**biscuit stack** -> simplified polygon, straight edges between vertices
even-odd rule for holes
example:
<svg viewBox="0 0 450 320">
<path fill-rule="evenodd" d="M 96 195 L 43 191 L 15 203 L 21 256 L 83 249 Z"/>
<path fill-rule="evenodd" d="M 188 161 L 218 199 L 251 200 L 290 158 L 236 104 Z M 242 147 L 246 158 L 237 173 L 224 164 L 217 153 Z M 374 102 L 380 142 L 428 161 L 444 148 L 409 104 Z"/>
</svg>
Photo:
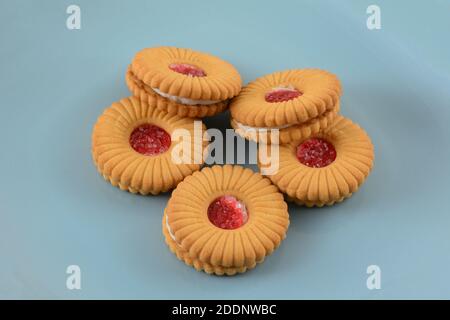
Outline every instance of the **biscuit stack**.
<svg viewBox="0 0 450 320">
<path fill-rule="evenodd" d="M 163 215 L 162 231 L 169 248 L 181 260 L 199 270 L 219 275 L 233 275 L 253 268 L 274 251 L 285 237 L 289 223 L 287 207 L 282 195 L 269 179 L 239 166 L 216 166 L 199 171 L 204 161 L 202 156 L 209 142 L 195 139 L 196 131 L 207 129 L 198 118 L 214 115 L 227 109 L 230 100 L 241 91 L 241 77 L 232 65 L 214 56 L 187 49 L 161 47 L 145 49 L 137 53 L 126 73 L 126 83 L 134 96 L 126 98 L 112 104 L 99 118 L 94 128 L 92 138 L 92 155 L 98 170 L 111 184 L 134 193 L 155 195 L 176 188 Z M 180 158 L 181 162 L 174 158 L 176 144 L 173 140 L 176 131 L 189 136 L 187 150 L 192 151 L 189 158 Z"/>
<path fill-rule="evenodd" d="M 191 50 L 171 47 L 146 48 L 136 54 L 126 74 L 126 82 L 131 92 L 137 97 L 151 105 L 170 114 L 176 114 L 182 117 L 200 118 L 217 114 L 225 110 L 228 106 L 228 101 L 241 91 L 241 78 L 237 70 L 229 63 L 212 55 Z"/>
<path fill-rule="evenodd" d="M 134 97 L 125 98 L 106 109 L 95 125 L 92 137 L 92 152 L 95 164 L 103 177 L 114 185 L 134 193 L 155 194 L 171 190 L 187 176 L 200 169 L 203 162 L 203 153 L 208 143 L 190 139 L 191 153 L 179 161 L 174 161 L 172 155 L 175 145 L 171 139 L 175 131 L 179 129 L 188 130 L 190 137 L 195 137 L 195 131 L 205 129 L 199 118 L 214 115 L 227 109 L 230 99 L 238 94 L 241 88 L 241 78 L 237 70 L 230 64 L 212 55 L 191 50 L 172 47 L 146 48 L 136 54 L 126 73 L 126 82 Z"/>
<path fill-rule="evenodd" d="M 174 189 L 162 217 L 162 232 L 171 251 L 181 260 L 198 270 L 217 275 L 232 275 L 252 269 L 274 251 L 285 238 L 289 224 L 288 208 L 282 192 L 291 200 L 309 206 L 329 205 L 341 201 L 355 192 L 369 174 L 373 163 L 373 147 L 368 136 L 360 127 L 338 114 L 340 107 L 341 85 L 336 76 L 326 71 L 314 69 L 292 70 L 271 74 L 253 81 L 241 91 L 241 77 L 232 65 L 214 56 L 196 51 L 171 47 L 147 48 L 137 53 L 126 73 L 126 82 L 133 95 L 114 103 L 99 117 L 92 134 L 92 154 L 96 167 L 103 177 L 113 185 L 134 193 L 154 195 Z M 261 145 L 279 146 L 279 157 L 271 157 L 269 164 L 259 155 L 259 165 L 263 174 L 265 164 L 278 169 L 267 177 L 242 167 L 229 165 L 200 168 L 204 163 L 204 152 L 208 145 L 207 141 L 192 139 L 198 130 L 205 130 L 205 125 L 196 119 L 217 114 L 227 109 L 231 99 L 231 124 L 238 134 Z M 175 137 L 181 133 L 189 136 L 187 147 L 183 139 L 183 157 L 177 160 Z M 184 153 L 190 150 L 187 160 Z"/>
<path fill-rule="evenodd" d="M 339 101 L 342 91 L 339 79 L 334 75 L 326 71 L 317 69 L 296 69 L 267 75 L 249 83 L 231 103 L 231 124 L 235 131 L 244 138 L 265 144 L 279 145 L 279 157 L 274 157 L 269 163 L 258 161 L 262 173 L 266 164 L 269 168 L 274 165 L 279 169 L 268 176 L 290 200 L 309 206 L 331 205 L 351 196 L 364 181 L 372 168 L 374 156 L 373 147 L 368 136 L 360 127 L 338 114 L 340 107 Z"/>
<path fill-rule="evenodd" d="M 178 185 L 172 194 L 165 211 L 162 224 L 163 233 L 170 250 L 181 260 L 198 270 L 203 270 L 207 273 L 219 275 L 232 275 L 245 272 L 260 263 L 277 248 L 285 237 L 289 224 L 289 217 L 286 203 L 276 187 L 267 179 L 249 169 L 238 166 L 227 165 L 207 167 L 188 177 Z"/>
</svg>

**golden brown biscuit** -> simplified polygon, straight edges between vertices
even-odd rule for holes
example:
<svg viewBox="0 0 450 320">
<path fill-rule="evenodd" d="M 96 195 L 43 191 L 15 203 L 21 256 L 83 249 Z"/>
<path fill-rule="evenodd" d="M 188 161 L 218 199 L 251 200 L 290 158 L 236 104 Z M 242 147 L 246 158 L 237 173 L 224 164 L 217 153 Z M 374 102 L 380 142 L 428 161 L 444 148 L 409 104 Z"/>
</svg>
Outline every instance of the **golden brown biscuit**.
<svg viewBox="0 0 450 320">
<path fill-rule="evenodd" d="M 192 50 L 172 47 L 158 47 L 144 49 L 137 53 L 131 64 L 126 76 L 127 84 L 132 92 L 136 95 L 150 103 L 149 99 L 161 98 L 157 104 L 159 108 L 173 114 L 194 117 L 201 117 L 205 115 L 212 115 L 224 110 L 227 106 L 229 99 L 237 95 L 241 88 L 241 77 L 235 68 L 227 62 L 212 55 Z M 161 99 L 168 100 L 164 104 Z M 188 107 L 188 111 L 181 109 Z"/>
<path fill-rule="evenodd" d="M 175 129 L 186 129 L 194 138 L 194 119 L 184 118 L 163 112 L 134 97 L 129 97 L 114 103 L 100 116 L 94 127 L 92 138 L 92 156 L 98 170 L 107 181 L 123 190 L 127 190 L 133 193 L 150 194 L 156 194 L 167 191 L 175 187 L 185 177 L 200 169 L 203 159 L 203 151 L 207 144 L 201 140 L 191 139 L 191 162 L 178 164 L 173 162 L 171 153 L 176 144 L 172 140 L 172 135 Z M 200 125 L 201 129 L 205 129 L 204 125 Z"/>
<path fill-rule="evenodd" d="M 167 206 L 163 220 L 163 232 L 169 246 L 179 259 L 199 270 L 220 275 L 225 274 L 230 275 L 243 272 L 254 267 L 277 248 L 285 237 L 289 223 L 287 205 L 275 186 L 271 184 L 270 180 L 251 170 L 238 166 L 227 165 L 221 166 L 216 166 L 204 168 L 183 180 L 173 192 Z"/>
<path fill-rule="evenodd" d="M 255 267 L 256 263 L 252 266 L 249 267 L 245 266 L 235 268 L 235 267 L 226 268 L 218 266 L 214 266 L 208 263 L 205 263 L 199 260 L 200 259 L 191 258 L 188 252 L 180 247 L 174 240 L 170 234 L 167 227 L 167 220 L 166 209 L 163 216 L 162 225 L 162 230 L 166 243 L 169 247 L 170 251 L 176 255 L 179 260 L 183 261 L 187 265 L 193 267 L 198 271 L 203 271 L 209 274 L 222 275 L 234 275 L 238 273 L 243 273 L 246 271 Z"/>
<path fill-rule="evenodd" d="M 270 144 L 286 144 L 290 142 L 305 139 L 323 130 L 334 120 L 338 113 L 340 108 L 339 101 L 334 108 L 311 120 L 297 125 L 290 125 L 286 127 L 277 128 L 278 134 L 278 140 L 272 142 L 272 137 L 271 133 L 276 130 L 269 128 L 257 128 L 244 126 L 232 118 L 231 119 L 231 125 L 237 134 L 246 139 L 256 142 Z M 273 138 L 277 139 L 276 134 Z"/>
<path fill-rule="evenodd" d="M 335 107 L 341 94 L 341 87 L 340 82 L 336 76 L 326 71 L 317 69 L 296 69 L 282 72 L 278 72 L 259 78 L 245 86 L 237 97 L 231 102 L 230 109 L 232 118 L 245 125 L 255 127 L 268 127 L 289 125 L 302 123 L 310 120 L 318 116 Z M 278 92 L 281 96 L 276 96 Z"/>
<path fill-rule="evenodd" d="M 176 114 L 181 117 L 201 118 L 215 115 L 222 112 L 228 108 L 228 100 L 218 102 L 213 104 L 205 105 L 184 105 L 163 97 L 155 92 L 153 89 L 141 81 L 134 77 L 130 70 L 128 70 L 126 76 L 126 83 L 133 95 L 148 103 L 150 105 L 156 106 L 157 108 L 170 114 Z"/>
<path fill-rule="evenodd" d="M 257 79 L 253 81 L 243 88 L 239 95 L 233 99 L 230 105 L 231 117 L 235 127 L 247 128 L 253 131 L 261 129 L 265 130 L 278 129 L 283 137 L 282 143 L 286 143 L 300 136 L 305 138 L 305 134 L 312 134 L 324 128 L 330 119 L 337 111 L 341 88 L 340 82 L 336 76 L 326 71 L 317 69 L 294 69 L 281 72 L 276 72 Z"/>
<path fill-rule="evenodd" d="M 279 154 L 279 170 L 274 174 L 268 176 L 273 183 L 278 186 L 281 191 L 287 195 L 287 199 L 308 206 L 316 206 L 331 205 L 351 196 L 365 180 L 372 169 L 374 157 L 373 145 L 365 131 L 348 119 L 338 115 L 335 120 L 324 131 L 309 138 L 298 141 L 285 145 L 280 145 Z"/>
</svg>

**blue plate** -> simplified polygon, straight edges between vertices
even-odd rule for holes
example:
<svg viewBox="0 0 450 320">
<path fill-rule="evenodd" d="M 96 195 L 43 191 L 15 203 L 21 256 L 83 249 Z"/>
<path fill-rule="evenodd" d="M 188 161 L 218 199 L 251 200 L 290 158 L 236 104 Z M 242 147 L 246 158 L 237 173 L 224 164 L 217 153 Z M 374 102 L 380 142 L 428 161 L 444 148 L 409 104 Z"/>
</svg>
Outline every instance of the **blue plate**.
<svg viewBox="0 0 450 320">
<path fill-rule="evenodd" d="M 377 1 L 381 14 L 381 29 L 369 30 L 366 26 L 368 1 L 287 1 L 271 2 L 230 0 L 219 3 L 175 1 L 76 1 L 81 10 L 81 30 L 69 30 L 66 26 L 68 1 L 37 2 L 29 1 L 1 3 L 0 16 L 2 33 L 0 86 L 1 90 L 0 136 L 2 149 L 0 160 L 2 182 L 0 188 L 0 298 L 256 298 L 450 298 L 450 213 L 447 203 L 450 193 L 450 87 L 449 2 L 431 1 L 421 4 L 404 1 Z M 233 63 L 241 73 L 245 82 L 274 71 L 292 68 L 317 67 L 336 73 L 343 82 L 342 113 L 363 127 L 373 139 L 376 155 L 374 170 L 364 185 L 351 199 L 329 208 L 309 209 L 290 205 L 291 224 L 287 238 L 276 252 L 254 270 L 235 277 L 216 277 L 197 272 L 178 261 L 165 245 L 161 231 L 161 217 L 169 195 L 143 197 L 121 191 L 105 182 L 95 170 L 90 153 L 91 129 L 104 108 L 129 93 L 124 83 L 124 73 L 134 54 L 142 47 L 172 45 L 210 52 Z M 81 268 L 81 290 L 69 290 L 66 284 L 70 264 Z M 381 289 L 368 290 L 367 267 L 377 265 L 381 271 Z M 207 126 L 229 128 L 229 114 L 207 119 Z"/>
</svg>

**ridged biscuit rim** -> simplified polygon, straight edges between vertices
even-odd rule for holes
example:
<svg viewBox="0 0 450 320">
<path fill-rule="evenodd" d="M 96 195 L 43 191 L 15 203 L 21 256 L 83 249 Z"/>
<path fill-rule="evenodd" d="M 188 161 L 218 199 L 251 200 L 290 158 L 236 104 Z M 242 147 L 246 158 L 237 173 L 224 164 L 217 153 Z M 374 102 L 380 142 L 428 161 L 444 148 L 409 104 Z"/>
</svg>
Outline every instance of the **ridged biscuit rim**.
<svg viewBox="0 0 450 320">
<path fill-rule="evenodd" d="M 279 149 L 279 169 L 275 174 L 267 176 L 279 189 L 295 202 L 311 206 L 319 206 L 330 205 L 341 201 L 355 193 L 369 175 L 373 166 L 374 156 L 374 148 L 368 135 L 362 128 L 350 120 L 340 115 L 322 132 L 313 137 L 323 138 L 332 143 L 336 150 L 337 155 L 335 161 L 329 165 L 321 168 L 311 168 L 299 162 L 296 156 L 296 147 L 306 139 L 296 141 L 286 145 L 281 145 Z M 261 170 L 261 165 L 258 160 L 258 165 Z"/>
<path fill-rule="evenodd" d="M 163 112 L 134 97 L 128 97 L 115 102 L 100 115 L 92 131 L 92 156 L 95 164 L 101 175 L 113 185 L 128 191 L 145 195 L 169 191 L 175 187 L 185 177 L 200 169 L 201 164 L 176 164 L 171 161 L 171 151 L 175 145 L 172 140 L 170 148 L 164 153 L 154 156 L 145 156 L 135 151 L 129 144 L 129 137 L 132 131 L 138 126 L 145 123 L 149 123 L 159 126 L 170 134 L 176 129 L 183 128 L 189 131 L 193 136 L 194 124 L 194 119 L 180 117 Z M 192 141 L 192 156 L 197 155 L 203 164 L 203 151 L 207 146 L 207 141 Z M 206 128 L 202 123 L 202 131 Z M 201 150 L 202 155 L 198 154 Z"/>
<path fill-rule="evenodd" d="M 208 105 L 186 105 L 178 103 L 161 96 L 153 91 L 153 90 L 143 83 L 135 81 L 129 69 L 126 74 L 126 84 L 133 95 L 139 98 L 139 99 L 157 107 L 157 108 L 170 114 L 175 114 L 181 117 L 197 118 L 201 118 L 215 115 L 224 111 L 228 108 L 229 101 L 227 100 Z"/>
<path fill-rule="evenodd" d="M 338 114 L 340 108 L 339 101 L 335 108 L 330 110 L 319 116 L 304 123 L 290 126 L 291 127 L 279 129 L 279 139 L 278 144 L 286 144 L 295 141 L 307 138 L 324 130 L 335 118 Z M 245 131 L 240 127 L 232 117 L 230 123 L 236 133 L 245 139 L 256 142 L 270 144 L 275 144 L 277 143 L 271 140 L 270 129 L 267 130 L 267 134 L 259 134 L 255 129 L 254 133 Z"/>
<path fill-rule="evenodd" d="M 172 95 L 198 100 L 224 100 L 229 99 L 237 95 L 241 89 L 242 81 L 239 73 L 233 65 L 213 55 L 191 49 L 163 46 L 143 49 L 136 54 L 131 64 L 131 70 L 136 77 L 152 88 L 157 88 L 163 92 Z M 168 66 L 173 63 L 185 63 L 194 65 L 202 69 L 206 72 L 206 76 L 202 77 L 197 77 L 187 76 L 170 70 Z"/>
<path fill-rule="evenodd" d="M 172 239 L 166 226 L 166 209 L 163 214 L 162 225 L 162 232 L 165 238 L 165 242 L 168 246 L 171 252 L 181 261 L 182 261 L 187 265 L 194 268 L 198 271 L 203 271 L 208 274 L 214 274 L 220 276 L 225 275 L 232 276 L 238 274 L 240 274 L 252 269 L 256 266 L 256 262 L 253 266 L 246 266 L 238 268 L 229 267 L 231 268 L 226 268 L 219 266 L 214 266 L 208 263 L 205 263 L 196 258 L 192 258 L 187 251 L 182 248 Z"/>
<path fill-rule="evenodd" d="M 342 89 L 339 79 L 333 74 L 327 71 L 319 69 L 293 69 L 265 75 L 251 82 L 243 88 L 238 96 L 233 99 L 230 105 L 230 109 L 232 117 L 242 124 L 254 127 L 270 127 L 297 124 L 306 122 L 320 115 L 333 108 L 337 103 L 342 93 Z M 303 94 L 298 97 L 284 102 L 269 103 L 264 99 L 267 92 L 281 86 L 287 86 L 292 87 L 298 90 Z"/>
<path fill-rule="evenodd" d="M 167 204 L 168 223 L 176 239 L 176 243 L 194 259 L 213 266 L 225 268 L 233 268 L 252 267 L 274 251 L 280 244 L 285 237 L 289 223 L 289 217 L 286 203 L 283 196 L 273 184 L 266 178 L 250 169 L 235 165 L 220 166 L 216 165 L 212 167 L 206 167 L 186 178 L 177 186 Z M 222 195 L 229 195 L 234 196 L 245 203 L 248 213 L 248 220 L 243 226 L 231 230 L 218 228 L 209 221 L 207 211 L 210 204 L 213 200 Z"/>
</svg>

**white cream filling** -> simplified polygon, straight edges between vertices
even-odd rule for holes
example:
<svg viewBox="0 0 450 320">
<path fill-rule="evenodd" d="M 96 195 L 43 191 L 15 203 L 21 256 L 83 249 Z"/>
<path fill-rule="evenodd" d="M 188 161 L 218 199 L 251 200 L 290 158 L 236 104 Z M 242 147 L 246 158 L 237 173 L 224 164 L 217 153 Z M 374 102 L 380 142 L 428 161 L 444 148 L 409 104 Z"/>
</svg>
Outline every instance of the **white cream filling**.
<svg viewBox="0 0 450 320">
<path fill-rule="evenodd" d="M 274 129 L 284 129 L 293 126 L 291 123 L 291 125 L 287 125 L 268 127 L 254 127 L 245 125 L 235 120 L 234 120 L 236 123 L 239 129 L 246 131 L 266 131 Z"/>
<path fill-rule="evenodd" d="M 153 88 L 151 89 L 161 96 L 171 100 L 177 103 L 183 104 L 186 105 L 209 105 L 217 103 L 221 101 L 222 100 L 197 100 L 168 94 L 168 93 L 163 92 L 157 88 Z"/>
<path fill-rule="evenodd" d="M 166 213 L 165 224 L 165 225 L 170 236 L 177 245 L 179 244 L 177 242 L 175 236 L 172 231 L 170 227 L 168 221 L 168 217 Z"/>
</svg>

